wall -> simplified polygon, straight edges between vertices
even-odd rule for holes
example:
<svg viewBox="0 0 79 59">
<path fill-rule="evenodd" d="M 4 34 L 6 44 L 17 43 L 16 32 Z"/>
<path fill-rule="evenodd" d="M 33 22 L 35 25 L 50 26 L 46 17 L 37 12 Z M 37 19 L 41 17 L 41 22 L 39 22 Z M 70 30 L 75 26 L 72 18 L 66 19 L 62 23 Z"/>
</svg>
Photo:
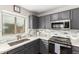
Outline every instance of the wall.
<svg viewBox="0 0 79 59">
<path fill-rule="evenodd" d="M 79 5 L 66 5 L 61 7 L 57 8 L 59 7 L 56 8 L 43 13 L 38 14 L 38 16 L 42 16 L 55 13 L 64 11 L 76 8 L 79 8 Z"/>
</svg>

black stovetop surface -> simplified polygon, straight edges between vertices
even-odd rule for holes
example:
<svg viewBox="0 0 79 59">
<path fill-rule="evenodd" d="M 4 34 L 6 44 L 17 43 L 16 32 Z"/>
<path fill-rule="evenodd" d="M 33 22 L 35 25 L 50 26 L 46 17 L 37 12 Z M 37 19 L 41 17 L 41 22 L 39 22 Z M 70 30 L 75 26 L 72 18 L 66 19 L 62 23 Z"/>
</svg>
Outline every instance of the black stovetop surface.
<svg viewBox="0 0 79 59">
<path fill-rule="evenodd" d="M 71 41 L 70 38 L 61 37 L 57 36 L 54 36 L 50 38 L 49 41 L 62 44 L 71 45 Z"/>
</svg>

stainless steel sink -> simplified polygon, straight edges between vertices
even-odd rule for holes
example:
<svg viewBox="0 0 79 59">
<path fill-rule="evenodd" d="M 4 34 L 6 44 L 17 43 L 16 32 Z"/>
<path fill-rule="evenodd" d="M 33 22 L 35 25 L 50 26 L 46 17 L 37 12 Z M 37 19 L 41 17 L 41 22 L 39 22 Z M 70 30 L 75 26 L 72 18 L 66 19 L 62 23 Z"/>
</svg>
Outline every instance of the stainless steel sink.
<svg viewBox="0 0 79 59">
<path fill-rule="evenodd" d="M 27 41 L 31 39 L 23 39 L 21 40 L 20 40 L 13 42 L 8 43 L 8 45 L 13 46 L 21 43 Z"/>
</svg>

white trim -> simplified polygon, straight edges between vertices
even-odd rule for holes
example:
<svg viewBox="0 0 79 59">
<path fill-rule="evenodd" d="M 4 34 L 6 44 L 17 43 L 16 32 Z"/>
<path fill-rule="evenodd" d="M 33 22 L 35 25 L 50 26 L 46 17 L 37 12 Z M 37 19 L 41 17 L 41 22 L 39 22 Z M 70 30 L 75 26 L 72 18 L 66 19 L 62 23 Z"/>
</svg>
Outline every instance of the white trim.
<svg viewBox="0 0 79 59">
<path fill-rule="evenodd" d="M 60 12 L 73 9 L 78 8 L 79 8 L 79 5 L 68 5 L 54 9 L 50 10 L 49 11 L 38 14 L 39 17 L 42 16 L 48 15 Z"/>
<path fill-rule="evenodd" d="M 17 16 L 20 16 L 25 18 L 26 16 L 13 12 L 4 10 L 1 11 L 7 13 Z"/>
</svg>

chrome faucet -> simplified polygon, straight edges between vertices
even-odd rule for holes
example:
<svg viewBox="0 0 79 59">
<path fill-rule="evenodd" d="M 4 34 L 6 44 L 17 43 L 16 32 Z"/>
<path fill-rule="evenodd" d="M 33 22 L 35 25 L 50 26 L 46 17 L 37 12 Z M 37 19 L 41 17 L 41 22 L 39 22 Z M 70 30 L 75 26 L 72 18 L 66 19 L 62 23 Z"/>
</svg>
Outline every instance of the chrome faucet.
<svg viewBox="0 0 79 59">
<path fill-rule="evenodd" d="M 19 40 L 21 39 L 21 35 L 18 35 L 16 36 L 18 41 Z"/>
</svg>

